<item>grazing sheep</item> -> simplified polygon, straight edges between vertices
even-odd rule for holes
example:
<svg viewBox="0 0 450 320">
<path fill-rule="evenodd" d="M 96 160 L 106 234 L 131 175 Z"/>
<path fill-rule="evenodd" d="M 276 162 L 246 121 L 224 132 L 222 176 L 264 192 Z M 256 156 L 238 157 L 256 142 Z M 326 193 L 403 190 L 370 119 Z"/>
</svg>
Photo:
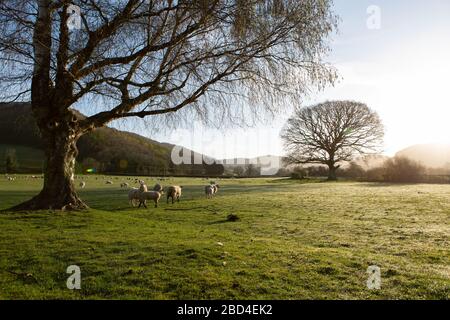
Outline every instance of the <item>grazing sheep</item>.
<svg viewBox="0 0 450 320">
<path fill-rule="evenodd" d="M 121 182 L 120 187 L 123 188 L 129 187 L 129 184 L 127 183 L 122 183 Z"/>
<path fill-rule="evenodd" d="M 140 181 L 140 186 L 139 188 L 140 192 L 146 192 L 148 191 L 148 187 L 147 186 L 144 182 L 145 181 Z"/>
<path fill-rule="evenodd" d="M 172 205 L 174 202 L 175 197 L 179 203 L 181 195 L 182 189 L 184 187 L 180 186 L 171 186 L 167 188 L 167 203 L 169 203 L 169 197 L 173 198 L 172 199 Z"/>
<path fill-rule="evenodd" d="M 153 191 L 157 191 L 159 192 L 163 190 L 163 187 L 159 184 L 158 183 L 156 184 L 155 185 L 153 189 Z"/>
<path fill-rule="evenodd" d="M 128 195 L 129 202 L 133 207 L 137 206 L 135 204 L 135 200 L 139 200 L 140 199 L 140 195 L 141 193 L 138 188 L 133 188 L 129 190 Z"/>
<path fill-rule="evenodd" d="M 158 205 L 158 203 L 163 193 L 163 191 L 160 192 L 156 191 L 146 191 L 148 192 L 143 192 L 139 193 L 139 208 L 140 208 L 142 204 L 145 208 L 147 208 L 146 203 L 147 200 L 153 200 L 155 204 L 155 209 Z"/>
<path fill-rule="evenodd" d="M 86 184 L 83 180 L 82 182 L 80 182 L 79 186 L 81 187 L 79 188 L 83 188 L 81 189 L 85 188 Z"/>
<path fill-rule="evenodd" d="M 205 192 L 206 198 L 212 198 L 218 191 L 219 187 L 220 186 L 216 184 L 213 184 L 205 186 Z"/>
<path fill-rule="evenodd" d="M 112 185 L 113 183 L 113 182 L 109 180 L 105 182 L 107 183 L 106 184 Z"/>
<path fill-rule="evenodd" d="M 212 198 L 212 197 L 214 193 L 214 187 L 212 185 L 208 185 L 206 186 L 205 187 L 205 194 L 206 198 Z"/>
</svg>

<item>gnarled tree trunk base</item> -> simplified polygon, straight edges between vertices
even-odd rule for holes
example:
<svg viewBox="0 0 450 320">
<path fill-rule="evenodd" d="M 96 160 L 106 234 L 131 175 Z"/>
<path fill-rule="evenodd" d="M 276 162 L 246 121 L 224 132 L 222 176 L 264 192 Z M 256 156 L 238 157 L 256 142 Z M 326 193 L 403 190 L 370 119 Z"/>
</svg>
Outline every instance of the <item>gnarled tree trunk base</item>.
<svg viewBox="0 0 450 320">
<path fill-rule="evenodd" d="M 76 194 L 72 194 L 64 196 L 59 194 L 50 196 L 44 192 L 41 193 L 29 200 L 11 208 L 4 211 L 23 211 L 46 210 L 78 211 L 85 210 L 89 208 Z"/>
</svg>

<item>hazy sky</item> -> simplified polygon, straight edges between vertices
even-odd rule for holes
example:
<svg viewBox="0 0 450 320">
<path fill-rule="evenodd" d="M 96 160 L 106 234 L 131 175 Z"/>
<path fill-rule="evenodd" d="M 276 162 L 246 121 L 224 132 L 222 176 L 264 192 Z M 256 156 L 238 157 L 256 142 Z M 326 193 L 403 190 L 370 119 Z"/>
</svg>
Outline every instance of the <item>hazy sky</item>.
<svg viewBox="0 0 450 320">
<path fill-rule="evenodd" d="M 365 103 L 379 113 L 386 127 L 385 146 L 385 153 L 391 155 L 400 149 L 413 144 L 422 143 L 450 143 L 450 105 L 447 95 L 450 91 L 450 4 L 449 0 L 386 0 L 382 1 L 348 0 L 335 0 L 335 11 L 341 18 L 339 33 L 332 36 L 331 43 L 332 52 L 326 60 L 336 66 L 342 79 L 334 88 L 329 88 L 306 99 L 304 105 L 314 104 L 325 100 L 340 99 L 358 100 Z M 270 125 L 261 125 L 251 130 L 214 130 L 202 128 L 198 125 L 193 135 L 183 131 L 155 135 L 138 132 L 160 141 L 179 144 L 217 158 L 248 157 L 271 154 L 282 155 L 283 151 L 279 135 L 280 130 L 289 114 L 285 113 L 278 115 Z M 372 6 L 377 6 L 380 11 L 379 29 L 373 22 L 377 22 Z"/>
</svg>

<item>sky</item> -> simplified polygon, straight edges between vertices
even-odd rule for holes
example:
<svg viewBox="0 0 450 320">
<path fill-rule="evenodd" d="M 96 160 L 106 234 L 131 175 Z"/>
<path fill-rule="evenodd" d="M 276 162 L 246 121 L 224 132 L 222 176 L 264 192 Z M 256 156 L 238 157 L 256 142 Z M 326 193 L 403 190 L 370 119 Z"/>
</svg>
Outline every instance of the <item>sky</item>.
<svg viewBox="0 0 450 320">
<path fill-rule="evenodd" d="M 401 149 L 415 144 L 428 143 L 450 144 L 450 104 L 447 96 L 450 90 L 450 0 L 371 0 L 335 0 L 335 11 L 340 17 L 341 21 L 338 33 L 330 37 L 331 52 L 325 59 L 337 68 L 341 80 L 335 86 L 312 94 L 304 100 L 303 105 L 311 105 L 328 100 L 353 100 L 362 102 L 378 112 L 385 126 L 384 154 L 393 155 Z M 218 159 L 240 157 L 253 157 L 265 155 L 283 155 L 282 141 L 279 136 L 280 130 L 289 116 L 288 112 L 278 114 L 269 124 L 262 124 L 250 129 L 224 129 L 218 130 L 203 127 L 200 123 L 195 123 L 192 130 L 181 129 L 170 132 L 146 134 L 145 130 L 137 132 L 159 141 L 181 145 Z"/>
</svg>

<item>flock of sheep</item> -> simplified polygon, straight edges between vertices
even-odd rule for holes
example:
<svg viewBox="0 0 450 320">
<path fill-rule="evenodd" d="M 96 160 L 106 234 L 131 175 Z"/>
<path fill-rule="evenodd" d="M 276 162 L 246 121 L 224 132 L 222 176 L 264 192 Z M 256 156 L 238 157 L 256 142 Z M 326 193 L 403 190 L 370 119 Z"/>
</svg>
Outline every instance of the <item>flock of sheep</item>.
<svg viewBox="0 0 450 320">
<path fill-rule="evenodd" d="M 163 194 L 167 194 L 167 202 L 168 204 L 171 197 L 172 205 L 175 201 L 179 202 L 182 192 L 183 186 L 173 185 L 163 188 L 161 184 L 156 183 L 152 190 L 150 190 L 144 181 L 139 179 L 135 179 L 135 183 L 139 183 L 139 187 L 131 187 L 128 192 L 128 200 L 133 207 L 138 206 L 139 208 L 143 205 L 147 209 L 147 201 L 154 201 L 156 208 Z M 204 190 L 206 198 L 210 199 L 218 192 L 219 186 L 215 181 L 210 181 L 210 184 L 205 186 Z M 24 176 L 25 179 L 42 179 L 44 176 L 36 176 Z M 130 184 L 126 182 L 123 182 L 119 184 L 121 188 L 130 188 Z M 15 181 L 16 177 L 5 174 L 5 178 L 9 181 Z M 86 181 L 80 181 L 79 186 L 83 190 L 86 186 Z M 113 179 L 104 181 L 108 185 L 114 185 Z M 159 178 L 158 180 L 162 181 L 166 180 L 166 178 Z M 74 179 L 78 179 L 81 177 L 74 176 Z M 99 180 L 98 176 L 95 180 Z"/>
<path fill-rule="evenodd" d="M 163 194 L 167 194 L 167 203 L 169 203 L 169 198 L 171 198 L 172 204 L 176 201 L 179 203 L 182 192 L 183 186 L 173 185 L 169 186 L 164 189 L 161 184 L 157 183 L 151 191 L 144 181 L 136 178 L 135 182 L 139 184 L 139 188 L 135 187 L 131 187 L 128 192 L 128 199 L 130 204 L 134 207 L 138 205 L 138 209 L 142 206 L 147 207 L 147 201 L 154 201 L 156 208 Z M 205 193 L 206 198 L 212 198 L 218 191 L 219 185 L 212 181 L 211 180 L 210 184 L 204 187 Z M 86 188 L 86 182 L 82 180 L 79 184 L 79 188 Z M 121 188 L 129 188 L 129 183 L 123 182 L 120 185 Z M 106 184 L 113 184 L 113 181 L 107 179 Z"/>
<path fill-rule="evenodd" d="M 43 179 L 43 176 L 30 175 L 32 176 L 20 176 L 22 179 L 22 177 L 26 180 L 31 179 Z M 12 176 L 7 174 L 5 174 L 5 179 L 7 179 L 9 181 L 14 181 L 18 178 L 17 177 L 16 175 Z"/>
</svg>

